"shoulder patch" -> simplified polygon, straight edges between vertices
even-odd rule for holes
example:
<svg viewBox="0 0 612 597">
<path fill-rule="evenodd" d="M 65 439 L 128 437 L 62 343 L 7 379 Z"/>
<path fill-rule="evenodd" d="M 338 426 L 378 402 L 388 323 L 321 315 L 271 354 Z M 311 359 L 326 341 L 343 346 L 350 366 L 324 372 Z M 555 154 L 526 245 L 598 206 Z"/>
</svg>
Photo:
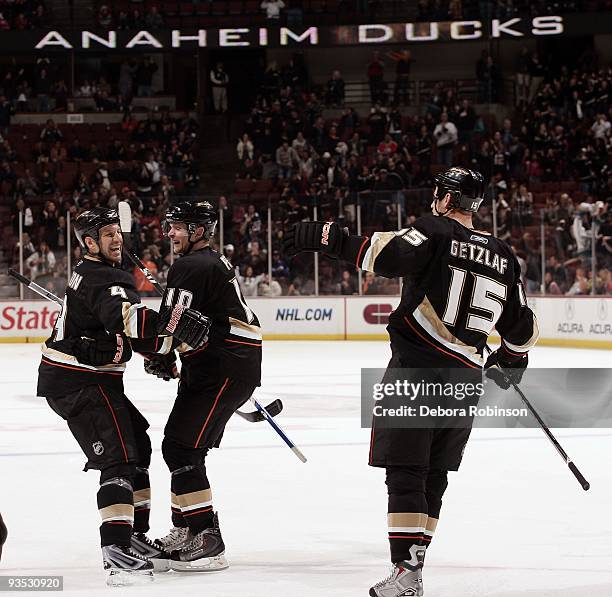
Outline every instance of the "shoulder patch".
<svg viewBox="0 0 612 597">
<path fill-rule="evenodd" d="M 414 227 L 411 227 L 400 237 L 410 244 L 414 246 L 420 246 L 424 241 L 428 240 L 428 237 Z"/>
</svg>

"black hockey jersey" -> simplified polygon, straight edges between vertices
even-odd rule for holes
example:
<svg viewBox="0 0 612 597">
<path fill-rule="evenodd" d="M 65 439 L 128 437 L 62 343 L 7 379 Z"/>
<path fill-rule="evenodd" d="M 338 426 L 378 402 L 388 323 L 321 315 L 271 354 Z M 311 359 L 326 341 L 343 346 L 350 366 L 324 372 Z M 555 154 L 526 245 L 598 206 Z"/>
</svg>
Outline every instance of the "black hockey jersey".
<svg viewBox="0 0 612 597">
<path fill-rule="evenodd" d="M 475 231 L 450 218 L 428 215 L 418 219 L 412 227 L 398 231 L 373 233 L 372 237 L 352 236 L 345 242 L 341 257 L 364 270 L 388 277 L 404 277 L 400 306 L 390 315 L 388 329 L 392 338 L 399 338 L 406 351 L 415 356 L 415 366 L 428 366 L 438 360 L 455 366 L 478 367 L 483 365 L 483 348 L 491 331 L 496 328 L 506 348 L 514 354 L 526 353 L 536 342 L 538 335 L 537 321 L 527 303 L 520 277 L 520 266 L 509 245 L 487 233 Z"/>
<path fill-rule="evenodd" d="M 242 294 L 232 265 L 225 257 L 208 247 L 187 254 L 176 261 L 169 270 L 166 289 L 162 302 L 162 309 L 171 308 L 176 304 L 182 304 L 200 312 L 212 319 L 209 341 L 200 349 L 183 351 L 179 348 L 182 363 L 181 381 L 190 384 L 196 383 L 201 376 L 213 373 L 242 380 L 260 386 L 261 372 L 261 351 L 262 337 L 260 325 L 256 315 L 248 306 Z"/>
<path fill-rule="evenodd" d="M 97 338 L 107 333 L 122 333 L 137 351 L 167 353 L 172 347 L 172 337 L 157 337 L 158 313 L 142 305 L 131 274 L 101 261 L 85 258 L 77 264 L 67 287 L 63 307 L 50 337 L 42 346 L 42 356 L 39 368 L 38 395 L 48 397 L 59 397 L 92 383 L 105 385 L 122 392 L 125 361 L 118 355 L 117 362 L 102 366 L 82 365 L 72 353 L 71 345 L 75 338 L 85 337 Z"/>
</svg>

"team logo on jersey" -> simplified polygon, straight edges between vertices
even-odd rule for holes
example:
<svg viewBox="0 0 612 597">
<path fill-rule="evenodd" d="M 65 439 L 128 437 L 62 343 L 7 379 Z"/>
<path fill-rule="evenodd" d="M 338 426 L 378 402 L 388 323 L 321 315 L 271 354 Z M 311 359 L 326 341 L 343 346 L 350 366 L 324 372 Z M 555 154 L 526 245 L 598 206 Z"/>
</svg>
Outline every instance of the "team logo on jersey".
<svg viewBox="0 0 612 597">
<path fill-rule="evenodd" d="M 470 240 L 471 240 L 485 244 L 488 244 L 488 239 L 482 236 L 476 235 L 472 235 L 470 236 Z"/>
<path fill-rule="evenodd" d="M 104 452 L 104 447 L 102 443 L 103 442 L 97 441 L 92 444 L 92 446 L 93 450 L 95 454 L 95 455 L 99 456 L 103 454 Z"/>
</svg>

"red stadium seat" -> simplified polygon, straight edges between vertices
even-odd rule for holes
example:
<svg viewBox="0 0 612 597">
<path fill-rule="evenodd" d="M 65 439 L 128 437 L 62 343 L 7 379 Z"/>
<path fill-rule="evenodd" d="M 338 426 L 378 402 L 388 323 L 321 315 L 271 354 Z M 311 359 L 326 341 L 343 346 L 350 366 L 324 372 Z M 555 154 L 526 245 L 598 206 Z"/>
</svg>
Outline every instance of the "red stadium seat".
<svg viewBox="0 0 612 597">
<path fill-rule="evenodd" d="M 255 187 L 253 180 L 247 179 L 237 179 L 235 185 L 235 189 L 236 193 L 247 194 L 247 195 L 254 191 Z"/>
</svg>

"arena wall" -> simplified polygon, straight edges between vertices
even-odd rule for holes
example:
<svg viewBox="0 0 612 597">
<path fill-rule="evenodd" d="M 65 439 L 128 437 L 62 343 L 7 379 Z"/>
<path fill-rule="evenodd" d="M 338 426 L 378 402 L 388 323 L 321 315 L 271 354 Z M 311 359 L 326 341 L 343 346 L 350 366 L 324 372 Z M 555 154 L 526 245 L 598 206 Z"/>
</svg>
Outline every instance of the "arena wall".
<svg viewBox="0 0 612 597">
<path fill-rule="evenodd" d="M 264 338 L 270 340 L 388 340 L 385 329 L 389 313 L 398 305 L 399 297 L 379 296 L 349 297 L 324 296 L 314 297 L 249 298 L 249 304 L 258 315 L 264 331 Z M 529 297 L 530 305 L 537 315 L 540 329 L 540 345 L 612 349 L 612 297 Z M 0 342 L 39 342 L 47 337 L 59 312 L 57 305 L 44 301 L 14 301 L 0 301 Z M 156 299 L 144 299 L 153 308 L 160 302 Z"/>
</svg>

